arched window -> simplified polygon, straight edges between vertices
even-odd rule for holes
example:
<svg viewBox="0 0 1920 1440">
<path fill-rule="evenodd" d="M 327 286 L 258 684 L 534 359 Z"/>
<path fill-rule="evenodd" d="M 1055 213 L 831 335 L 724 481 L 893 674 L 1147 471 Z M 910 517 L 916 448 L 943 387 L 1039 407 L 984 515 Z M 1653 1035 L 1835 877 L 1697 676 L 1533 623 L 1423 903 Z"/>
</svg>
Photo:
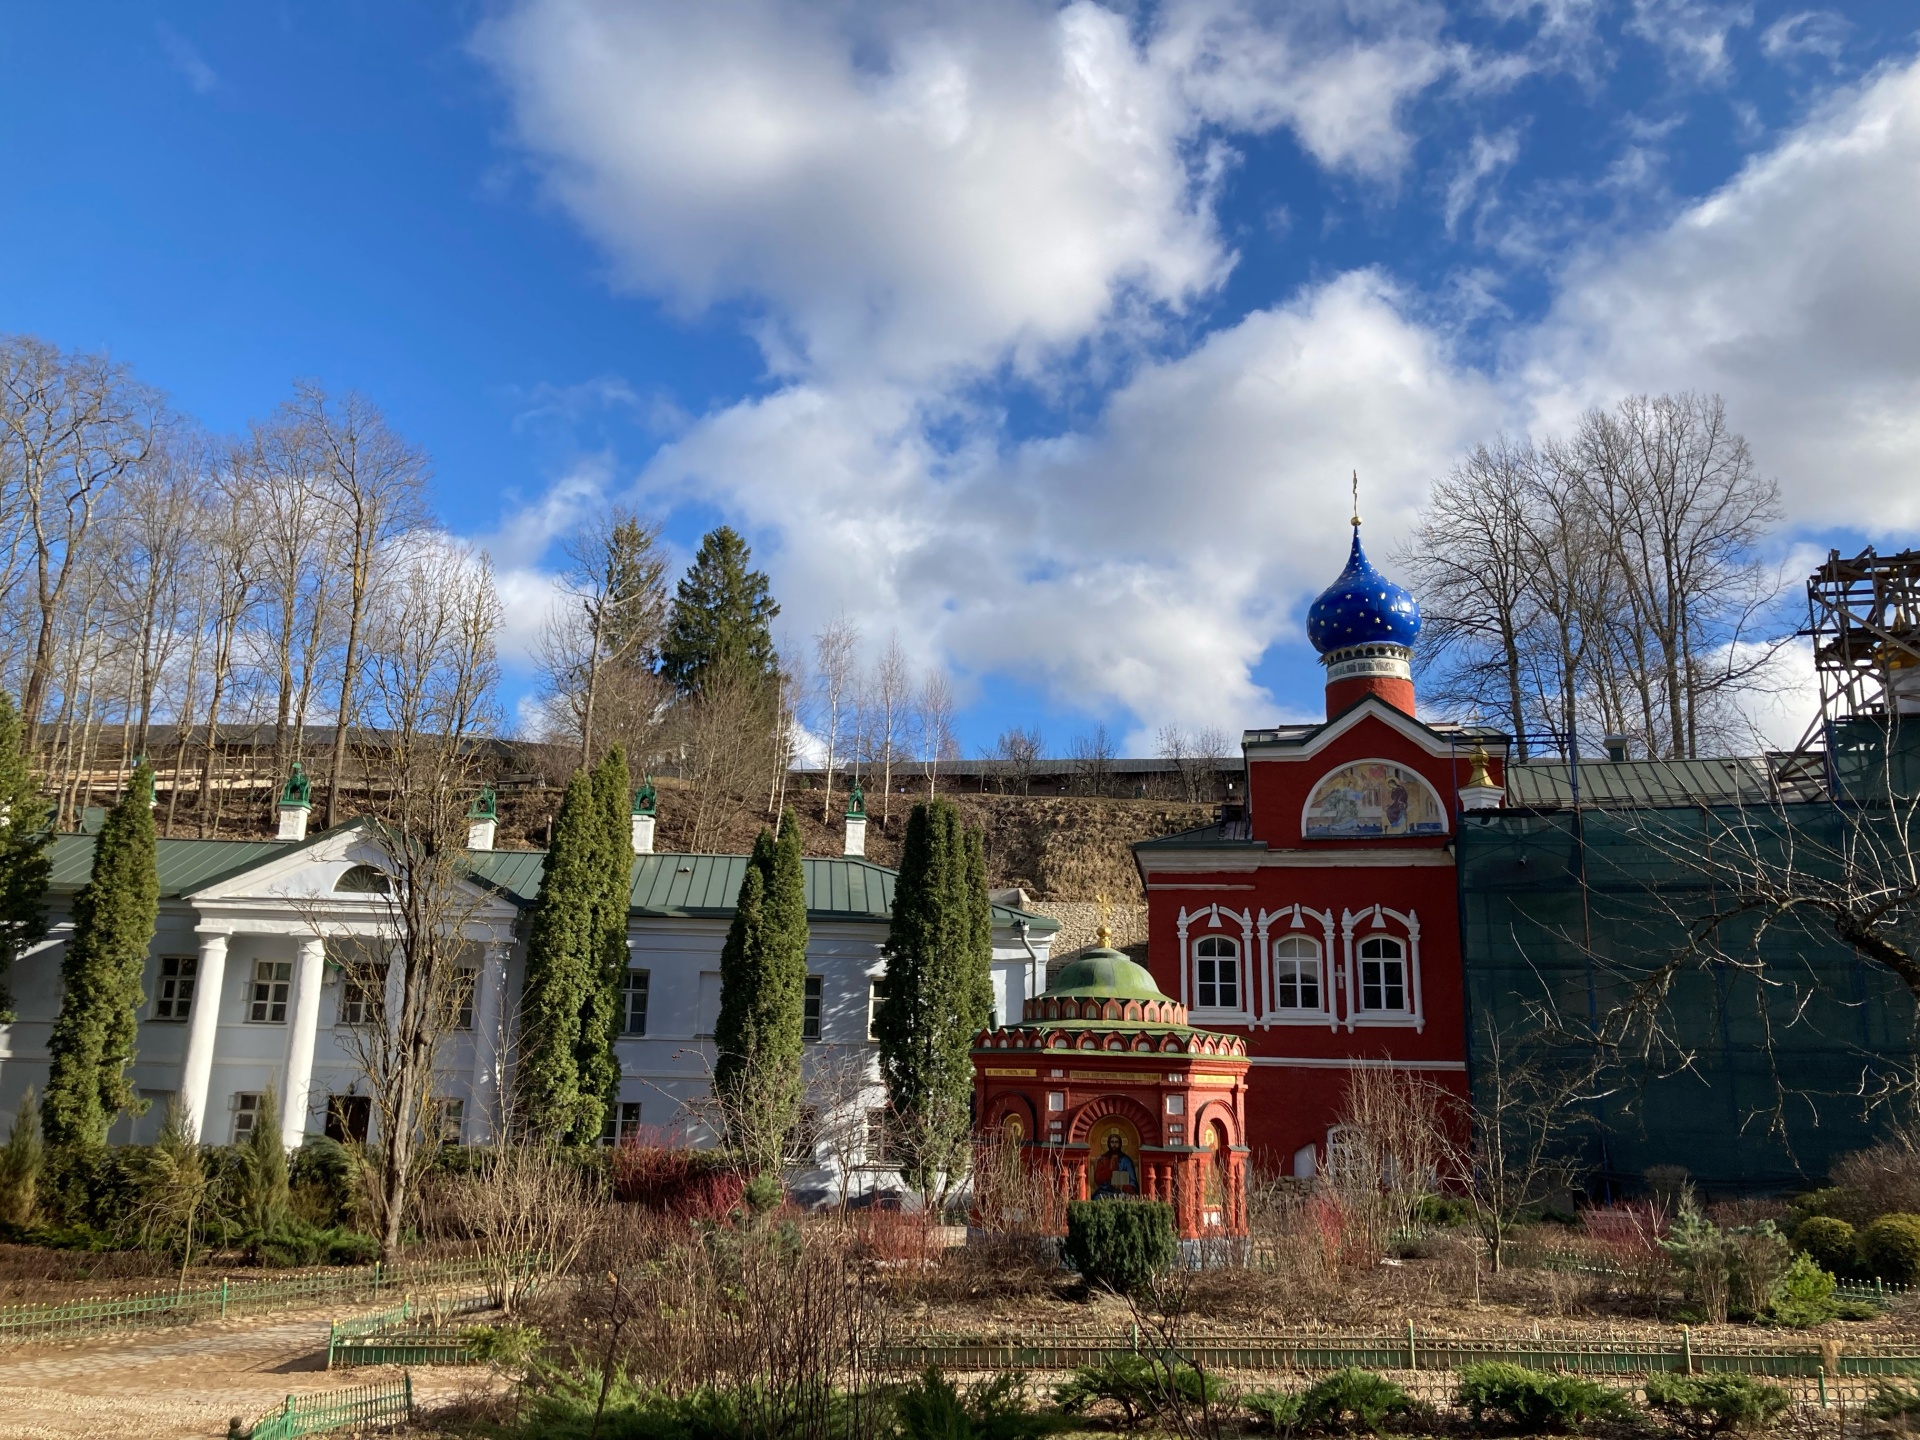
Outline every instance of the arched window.
<svg viewBox="0 0 1920 1440">
<path fill-rule="evenodd" d="M 1317 940 L 1305 935 L 1287 935 L 1272 946 L 1274 973 L 1274 1005 L 1278 1010 L 1319 1010 L 1321 1006 L 1321 946 Z"/>
<path fill-rule="evenodd" d="M 1222 935 L 1201 938 L 1194 946 L 1196 981 L 1196 1003 L 1198 1008 L 1234 1010 L 1240 1008 L 1239 971 L 1239 943 Z"/>
<path fill-rule="evenodd" d="M 1404 942 L 1397 938 L 1385 936 L 1372 936 L 1361 941 L 1358 947 L 1360 1010 L 1399 1012 L 1408 1010 L 1408 993 Z"/>
<path fill-rule="evenodd" d="M 351 867 L 340 876 L 333 887 L 336 892 L 372 894 L 389 894 L 391 888 L 390 879 L 385 873 L 370 865 L 360 864 Z"/>
</svg>

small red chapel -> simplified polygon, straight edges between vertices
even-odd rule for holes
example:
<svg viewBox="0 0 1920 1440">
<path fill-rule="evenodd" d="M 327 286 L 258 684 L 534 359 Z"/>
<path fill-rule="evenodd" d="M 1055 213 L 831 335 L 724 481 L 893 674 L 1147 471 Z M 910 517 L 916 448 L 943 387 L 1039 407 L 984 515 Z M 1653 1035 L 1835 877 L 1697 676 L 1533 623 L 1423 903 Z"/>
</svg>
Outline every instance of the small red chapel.
<svg viewBox="0 0 1920 1440">
<path fill-rule="evenodd" d="M 1162 993 L 1147 970 L 1112 948 L 1103 926 L 1099 944 L 1062 968 L 1044 995 L 1025 1001 L 1021 1021 L 979 1033 L 972 1048 L 979 1134 L 1015 1143 L 1029 1169 L 1053 1174 L 1069 1199 L 1153 1199 L 1172 1204 L 1178 1233 L 1185 1240 L 1245 1236 L 1247 1047 L 1243 1038 L 1190 1027 L 1186 1006 Z"/>
</svg>

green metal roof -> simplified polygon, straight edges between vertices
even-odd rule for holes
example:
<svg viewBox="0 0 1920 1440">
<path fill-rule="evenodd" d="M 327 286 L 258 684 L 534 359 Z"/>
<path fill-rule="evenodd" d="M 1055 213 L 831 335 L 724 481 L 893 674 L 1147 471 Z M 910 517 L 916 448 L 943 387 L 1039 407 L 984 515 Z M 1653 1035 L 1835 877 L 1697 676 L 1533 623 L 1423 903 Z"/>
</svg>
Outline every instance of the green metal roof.
<svg viewBox="0 0 1920 1440">
<path fill-rule="evenodd" d="M 631 903 L 634 914 L 730 919 L 749 857 L 741 855 L 656 853 L 633 858 Z M 316 843 L 319 833 L 302 842 L 164 839 L 156 842 L 156 860 L 162 897 L 180 898 L 280 855 Z M 809 918 L 888 922 L 897 872 L 859 858 L 803 858 Z M 519 905 L 531 904 L 538 892 L 546 856 L 545 851 L 490 851 L 471 854 L 474 876 Z M 85 834 L 60 834 L 51 843 L 51 889 L 71 892 L 86 883 L 91 871 L 95 837 Z M 1057 932 L 1060 923 L 1050 917 L 998 905 L 992 906 L 995 925 L 1012 926 L 1021 920 L 1035 933 Z"/>
<path fill-rule="evenodd" d="M 1133 843 L 1131 847 L 1135 851 L 1146 849 L 1212 848 L 1226 847 L 1266 848 L 1265 842 L 1252 840 L 1248 821 L 1234 820 L 1206 825 Z"/>
<path fill-rule="evenodd" d="M 1161 993 L 1148 970 L 1123 953 L 1109 949 L 1093 949 L 1084 952 L 1059 970 L 1045 991 L 1046 996 L 1059 998 L 1076 997 L 1131 999 L 1171 1003 L 1171 998 Z"/>
<path fill-rule="evenodd" d="M 1774 772 L 1764 757 L 1683 760 L 1589 761 L 1572 768 L 1564 761 L 1511 762 L 1506 769 L 1508 803 L 1523 809 L 1565 809 L 1574 807 L 1576 790 L 1581 807 L 1667 808 L 1705 804 L 1769 803 L 1776 797 Z"/>
<path fill-rule="evenodd" d="M 290 842 L 182 839 L 159 839 L 156 843 L 156 864 L 162 897 L 177 898 L 228 875 L 241 872 L 292 848 Z M 50 847 L 50 888 L 56 892 L 76 890 L 86 883 L 91 873 L 95 836 L 82 834 L 56 834 Z"/>
<path fill-rule="evenodd" d="M 633 913 L 661 917 L 730 918 L 748 860 L 748 856 L 665 852 L 634 857 L 630 901 Z M 861 920 L 885 924 L 890 917 L 896 871 L 863 859 L 817 857 L 802 860 L 808 914 L 811 919 Z M 537 895 L 544 870 L 545 851 L 494 851 L 472 856 L 475 874 L 520 904 L 531 904 Z M 1021 920 L 1035 933 L 1057 932 L 1060 923 L 1050 917 L 998 905 L 992 907 L 995 925 L 1010 926 Z"/>
</svg>

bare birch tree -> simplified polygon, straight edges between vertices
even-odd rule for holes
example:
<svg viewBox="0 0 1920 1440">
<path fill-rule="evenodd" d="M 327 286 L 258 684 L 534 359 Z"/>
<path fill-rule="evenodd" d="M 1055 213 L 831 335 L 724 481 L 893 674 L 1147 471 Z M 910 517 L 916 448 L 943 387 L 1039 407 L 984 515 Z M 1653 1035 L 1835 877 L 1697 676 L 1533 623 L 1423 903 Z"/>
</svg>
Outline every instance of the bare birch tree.
<svg viewBox="0 0 1920 1440">
<path fill-rule="evenodd" d="M 849 713 L 854 706 L 858 674 L 858 628 L 841 616 L 815 635 L 814 694 L 818 736 L 824 748 L 825 791 L 822 803 L 822 823 L 831 822 L 836 768 L 845 758 Z"/>
<path fill-rule="evenodd" d="M 868 764 L 880 771 L 882 783 L 881 808 L 881 829 L 889 830 L 894 766 L 898 758 L 912 695 L 911 670 L 897 633 L 892 632 L 874 668 L 866 692 Z"/>
</svg>

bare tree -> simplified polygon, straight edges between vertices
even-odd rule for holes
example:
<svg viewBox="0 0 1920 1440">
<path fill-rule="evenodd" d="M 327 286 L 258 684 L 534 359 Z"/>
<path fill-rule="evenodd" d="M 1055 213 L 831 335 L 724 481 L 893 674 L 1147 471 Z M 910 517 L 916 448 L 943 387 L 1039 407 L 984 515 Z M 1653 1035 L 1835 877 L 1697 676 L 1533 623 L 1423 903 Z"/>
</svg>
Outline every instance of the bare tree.
<svg viewBox="0 0 1920 1440">
<path fill-rule="evenodd" d="M 1113 784 L 1114 745 L 1104 724 L 1098 724 L 1092 731 L 1076 736 L 1070 746 L 1070 755 L 1074 762 L 1076 788 L 1089 795 L 1106 795 Z"/>
<path fill-rule="evenodd" d="M 912 693 L 911 670 L 895 631 L 890 634 L 870 679 L 866 699 L 869 764 L 880 769 L 882 779 L 881 826 L 884 831 L 890 827 L 890 806 L 893 789 L 893 767 L 898 756 Z"/>
<path fill-rule="evenodd" d="M 30 752 L 35 746 L 55 662 L 56 633 L 101 500 L 124 475 L 147 458 L 166 419 L 158 396 L 105 356 L 69 354 L 29 336 L 0 337 L 0 469 L 8 478 L 8 499 L 22 538 L 8 541 L 9 551 L 25 550 L 33 588 L 29 622 L 35 636 L 27 656 L 22 694 L 23 740 Z"/>
<path fill-rule="evenodd" d="M 1351 1233 L 1362 1238 L 1368 1259 L 1379 1257 L 1394 1234 L 1410 1229 L 1422 1200 L 1461 1179 L 1461 1152 L 1468 1128 L 1459 1098 L 1419 1073 L 1374 1063 L 1350 1069 L 1338 1125 L 1330 1136 L 1326 1170 L 1329 1191 L 1339 1202 Z"/>
<path fill-rule="evenodd" d="M 320 495 L 333 513 L 338 549 L 331 561 L 338 566 L 344 587 L 343 640 L 325 820 L 328 827 L 337 823 L 345 780 L 349 729 L 354 725 L 365 628 L 375 600 L 378 564 L 386 547 L 422 522 L 424 491 L 430 467 L 426 456 L 395 433 L 372 402 L 351 391 L 336 401 L 311 381 L 299 383 L 290 409 L 300 423 L 324 484 Z"/>
<path fill-rule="evenodd" d="M 1044 740 L 1038 728 L 1009 727 L 997 738 L 992 757 L 1006 763 L 1007 771 L 1000 787 L 1003 791 L 1011 784 L 1022 795 L 1029 793 L 1034 770 L 1043 753 Z"/>
<path fill-rule="evenodd" d="M 858 679 L 857 656 L 859 630 L 842 616 L 815 635 L 814 695 L 818 734 L 824 748 L 825 793 L 822 804 L 822 822 L 831 822 L 836 762 L 844 760 L 849 713 L 855 702 Z"/>
<path fill-rule="evenodd" d="M 1574 1137 L 1587 1116 L 1585 1104 L 1595 1096 L 1597 1050 L 1587 1050 L 1583 1064 L 1579 1051 L 1552 1043 L 1554 1026 L 1506 1034 L 1489 1014 L 1478 1023 L 1481 1035 L 1476 1051 L 1471 1143 L 1463 1178 L 1473 1199 L 1476 1223 L 1487 1246 L 1490 1268 L 1500 1272 L 1513 1230 L 1533 1206 L 1565 1195 L 1582 1178 Z"/>
<path fill-rule="evenodd" d="M 657 709 L 660 686 L 633 686 L 635 676 L 653 677 L 666 618 L 665 557 L 659 542 L 659 525 L 617 507 L 584 524 L 564 545 L 568 563 L 559 580 L 565 598 L 550 620 L 540 651 L 549 691 L 572 721 L 585 765 L 592 763 L 599 714 L 611 700 L 617 713 L 638 692 Z M 635 716 L 622 714 L 611 729 L 632 729 Z"/>
<path fill-rule="evenodd" d="M 935 794 L 940 763 L 958 756 L 958 744 L 954 729 L 956 706 L 951 682 L 943 670 L 934 666 L 924 676 L 916 698 L 916 718 L 921 750 L 924 757 L 929 797 Z"/>
<path fill-rule="evenodd" d="M 470 983 L 471 945 L 486 935 L 477 918 L 487 897 L 467 882 L 466 811 L 479 780 L 479 741 L 494 729 L 495 641 L 501 614 L 486 560 L 437 540 L 413 543 L 369 618 L 368 700 L 381 732 L 386 812 L 370 832 L 381 849 L 387 880 L 382 912 L 384 949 L 390 967 L 384 983 L 364 987 L 365 1023 L 345 1031 L 346 1043 L 364 1074 L 375 1117 L 370 1192 L 383 1255 L 397 1250 L 426 1159 L 439 1105 L 434 1090 L 436 1056 L 457 1012 L 461 986 Z"/>
</svg>

